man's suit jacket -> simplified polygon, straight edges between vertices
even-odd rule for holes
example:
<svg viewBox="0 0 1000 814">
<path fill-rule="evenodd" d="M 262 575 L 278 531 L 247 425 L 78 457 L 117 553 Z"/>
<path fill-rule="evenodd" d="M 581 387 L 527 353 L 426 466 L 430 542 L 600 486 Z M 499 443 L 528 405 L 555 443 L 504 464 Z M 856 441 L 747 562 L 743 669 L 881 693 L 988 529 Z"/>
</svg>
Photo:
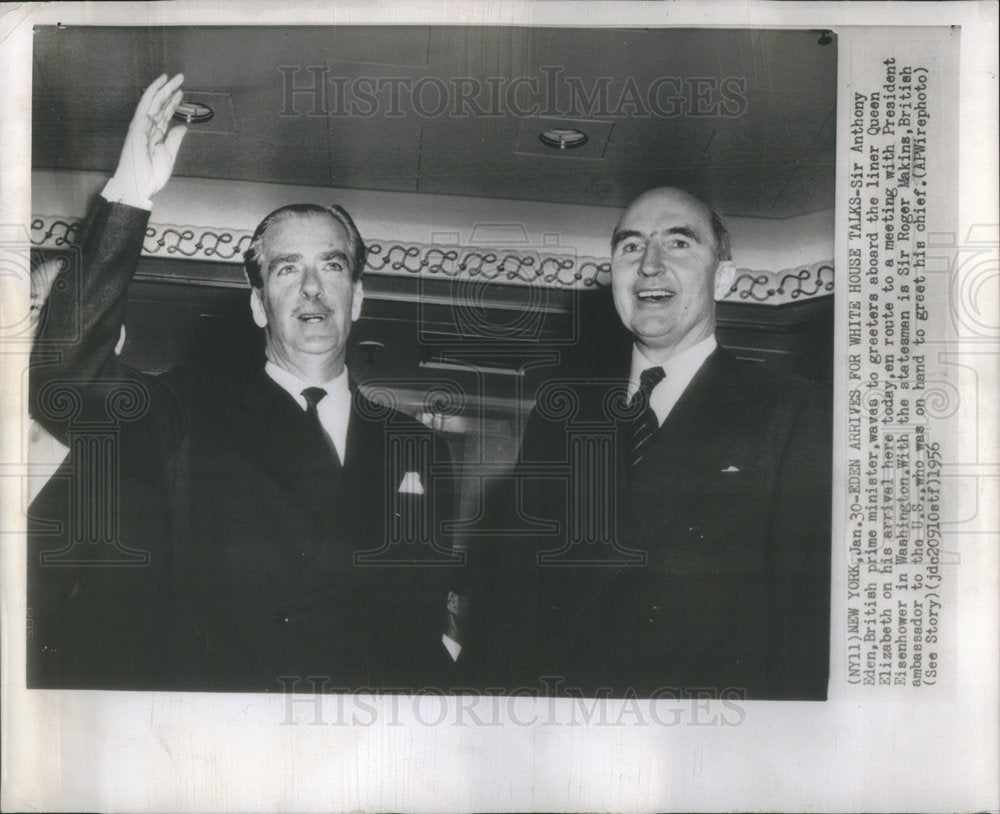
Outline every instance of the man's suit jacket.
<svg viewBox="0 0 1000 814">
<path fill-rule="evenodd" d="M 431 471 L 448 465 L 447 448 L 437 434 L 392 407 L 371 402 L 354 386 L 344 466 L 340 468 L 319 431 L 293 399 L 258 366 L 251 372 L 182 366 L 159 376 L 145 376 L 118 363 L 111 343 L 122 321 L 127 287 L 138 260 L 147 213 L 127 206 L 100 204 L 84 238 L 85 278 L 51 297 L 35 353 L 31 382 L 33 412 L 50 430 L 65 437 L 70 425 L 64 413 L 52 409 L 53 391 L 65 379 L 87 410 L 117 408 L 123 473 L 121 491 L 124 534 L 141 517 L 160 517 L 146 539 L 123 539 L 124 544 L 150 552 L 150 565 L 130 603 L 144 622 L 131 638 L 157 641 L 135 661 L 143 664 L 141 677 L 118 676 L 124 683 L 183 689 L 258 690 L 383 687 L 412 688 L 446 679 L 449 659 L 439 637 L 445 628 L 447 564 L 455 564 L 438 531 L 451 510 L 450 493 L 436 482 Z M 102 606 L 100 595 L 111 577 L 85 577 L 90 605 Z M 78 290 L 80 308 L 71 307 Z"/>
<path fill-rule="evenodd" d="M 542 390 L 527 426 L 518 462 L 522 515 L 537 523 L 556 523 L 535 538 L 527 574 L 518 578 L 533 594 L 521 606 L 534 608 L 526 680 L 537 687 L 540 676 L 548 675 L 549 692 L 634 693 L 645 696 L 697 693 L 700 688 L 752 698 L 825 698 L 828 672 L 831 463 L 832 424 L 829 398 L 807 382 L 738 361 L 719 348 L 706 361 L 655 435 L 634 473 L 627 470 L 631 443 L 625 396 L 627 366 L 618 380 L 554 382 L 556 389 Z M 604 537 L 616 545 L 577 544 L 539 565 L 538 552 L 559 550 L 573 534 L 575 513 L 577 526 L 605 527 Z M 612 482 L 615 492 L 595 484 Z"/>
</svg>

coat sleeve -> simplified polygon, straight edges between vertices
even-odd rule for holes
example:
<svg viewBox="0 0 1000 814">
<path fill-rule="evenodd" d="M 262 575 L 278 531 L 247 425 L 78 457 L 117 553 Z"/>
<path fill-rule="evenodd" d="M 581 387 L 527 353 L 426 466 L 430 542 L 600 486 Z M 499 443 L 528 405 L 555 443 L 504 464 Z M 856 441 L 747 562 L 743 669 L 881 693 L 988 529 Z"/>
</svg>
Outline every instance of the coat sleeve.
<svg viewBox="0 0 1000 814">
<path fill-rule="evenodd" d="M 113 433 L 121 488 L 112 494 L 103 468 L 108 460 L 88 442 L 78 446 L 58 477 L 51 479 L 29 510 L 27 582 L 30 624 L 27 645 L 27 679 L 30 686 L 100 688 L 149 687 L 157 678 L 162 656 L 165 581 L 169 559 L 161 497 L 164 490 L 149 459 L 157 447 L 146 445 L 147 431 L 158 423 L 144 420 L 137 433 Z M 102 199 L 93 209 L 81 236 L 78 257 L 57 276 L 42 312 L 29 375 L 30 414 L 55 436 L 68 441 L 73 429 L 84 433 L 89 420 L 99 427 L 152 415 L 156 392 L 165 390 L 156 380 L 120 364 L 115 352 L 125 311 L 127 289 L 139 259 L 148 211 L 108 203 Z M 83 527 L 100 537 L 81 546 L 74 538 L 75 529 Z M 99 568 L 103 557 L 120 556 L 127 565 L 112 564 Z M 116 495 L 115 504 L 94 498 Z M 113 529 L 112 540 L 100 536 Z M 147 562 L 136 561 L 139 554 L 146 554 Z"/>
<path fill-rule="evenodd" d="M 478 537 L 470 551 L 474 590 L 471 655 L 477 660 L 479 683 L 485 686 L 532 686 L 537 684 L 535 629 L 538 603 L 538 552 L 547 545 L 534 534 L 526 533 L 551 507 L 549 481 L 527 477 L 534 466 L 555 459 L 557 455 L 553 438 L 560 438 L 559 428 L 543 418 L 536 408 L 528 418 L 512 472 L 506 476 L 494 478 L 484 486 L 485 525 L 490 531 Z"/>
<path fill-rule="evenodd" d="M 29 408 L 31 416 L 58 439 L 65 440 L 74 420 L 133 420 L 156 415 L 156 429 L 165 445 L 176 445 L 186 421 L 186 406 L 169 377 L 149 377 L 121 363 L 115 352 L 125 314 L 128 288 L 138 264 L 149 211 L 106 201 L 101 197 L 92 210 L 81 233 L 79 262 L 71 262 L 59 275 L 43 308 L 32 352 L 29 380 Z"/>
<path fill-rule="evenodd" d="M 832 407 L 829 393 L 813 390 L 799 402 L 781 457 L 776 488 L 771 509 L 772 545 L 771 580 L 769 602 L 771 618 L 768 641 L 768 683 L 773 697 L 821 700 L 826 698 L 829 672 L 831 527 L 832 476 L 831 471 L 832 439 Z"/>
</svg>

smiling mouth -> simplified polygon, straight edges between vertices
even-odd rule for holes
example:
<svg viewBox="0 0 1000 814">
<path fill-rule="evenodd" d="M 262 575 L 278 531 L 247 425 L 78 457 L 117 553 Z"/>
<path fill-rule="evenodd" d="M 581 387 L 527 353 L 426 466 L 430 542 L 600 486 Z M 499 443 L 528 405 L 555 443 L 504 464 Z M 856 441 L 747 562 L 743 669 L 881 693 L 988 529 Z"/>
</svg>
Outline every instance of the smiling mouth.
<svg viewBox="0 0 1000 814">
<path fill-rule="evenodd" d="M 297 318 L 301 321 L 307 323 L 316 323 L 324 321 L 330 314 L 323 312 L 321 313 L 305 313 L 299 314 Z"/>
<path fill-rule="evenodd" d="M 636 292 L 636 298 L 642 302 L 650 302 L 652 303 L 665 301 L 671 299 L 674 295 L 674 293 L 665 289 L 644 289 Z"/>
</svg>

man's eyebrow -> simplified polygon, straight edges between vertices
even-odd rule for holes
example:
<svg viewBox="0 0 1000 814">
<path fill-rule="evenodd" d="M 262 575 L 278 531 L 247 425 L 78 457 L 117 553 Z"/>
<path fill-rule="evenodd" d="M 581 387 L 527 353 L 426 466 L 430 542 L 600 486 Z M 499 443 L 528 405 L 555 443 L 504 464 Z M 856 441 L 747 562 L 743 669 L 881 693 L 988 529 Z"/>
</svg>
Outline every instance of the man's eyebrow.
<svg viewBox="0 0 1000 814">
<path fill-rule="evenodd" d="M 694 228 L 687 226 L 678 226 L 667 230 L 666 235 L 680 235 L 691 239 L 699 243 L 703 242 L 701 236 Z"/>
<path fill-rule="evenodd" d="M 288 262 L 295 262 L 302 259 L 302 255 L 294 253 L 292 254 L 287 254 L 278 256 L 271 259 L 268 263 L 268 270 L 272 269 L 277 265 Z"/>
<path fill-rule="evenodd" d="M 346 253 L 340 250 L 329 250 L 331 251 L 324 252 L 318 255 L 319 259 L 325 260 L 336 259 L 348 260 L 349 259 Z"/>
<path fill-rule="evenodd" d="M 625 230 L 617 230 L 613 233 L 611 246 L 612 252 L 613 252 L 617 245 L 624 240 L 631 237 L 636 237 L 641 238 L 643 237 L 641 233 L 635 230 L 623 229 Z"/>
<path fill-rule="evenodd" d="M 684 225 L 672 227 L 664 231 L 663 234 L 668 236 L 673 235 L 679 235 L 690 239 L 698 243 L 703 242 L 700 234 L 692 227 Z M 613 252 L 617 245 L 624 240 L 628 238 L 635 237 L 645 240 L 647 237 L 637 230 L 626 229 L 622 230 L 618 230 L 613 234 L 611 248 Z"/>
</svg>

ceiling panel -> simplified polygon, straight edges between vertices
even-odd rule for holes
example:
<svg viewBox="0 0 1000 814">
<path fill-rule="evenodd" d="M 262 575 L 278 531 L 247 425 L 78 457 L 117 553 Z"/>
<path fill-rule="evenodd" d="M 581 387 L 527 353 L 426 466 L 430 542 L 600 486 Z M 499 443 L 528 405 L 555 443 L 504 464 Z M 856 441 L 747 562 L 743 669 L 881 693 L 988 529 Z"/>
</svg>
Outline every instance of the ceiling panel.
<svg viewBox="0 0 1000 814">
<path fill-rule="evenodd" d="M 833 190 L 835 182 L 836 160 L 835 140 L 836 116 L 834 109 L 829 115 L 810 150 L 792 173 L 787 184 L 778 194 L 774 204 L 805 212 L 819 209 L 817 202 L 820 198 L 817 190 Z"/>
<path fill-rule="evenodd" d="M 113 171 L 130 114 L 143 88 L 158 72 L 184 70 L 186 89 L 224 98 L 226 127 L 192 128 L 175 170 L 178 175 L 620 206 L 642 190 L 657 184 L 684 184 L 729 215 L 781 217 L 832 207 L 835 145 L 836 45 L 819 46 L 817 31 L 743 30 L 316 26 L 287 28 L 38 28 L 35 35 L 34 166 Z M 561 119 L 599 120 L 604 153 L 576 157 L 572 151 L 525 151 L 536 118 L 539 129 Z M 301 91 L 320 80 L 318 93 Z"/>
<path fill-rule="evenodd" d="M 834 187 L 834 164 L 825 165 L 823 177 L 826 183 L 816 183 L 798 190 L 798 202 L 793 208 L 786 195 L 800 164 L 817 161 L 816 145 L 829 138 L 832 147 L 832 132 L 824 130 L 824 125 L 835 116 L 835 108 L 826 108 L 827 101 L 809 96 L 781 93 L 767 94 L 749 93 L 748 109 L 740 128 L 716 127 L 711 142 L 698 162 L 701 175 L 710 183 L 712 200 L 727 202 L 727 214 L 736 215 L 773 217 L 789 211 L 814 211 L 831 206 Z"/>
</svg>

